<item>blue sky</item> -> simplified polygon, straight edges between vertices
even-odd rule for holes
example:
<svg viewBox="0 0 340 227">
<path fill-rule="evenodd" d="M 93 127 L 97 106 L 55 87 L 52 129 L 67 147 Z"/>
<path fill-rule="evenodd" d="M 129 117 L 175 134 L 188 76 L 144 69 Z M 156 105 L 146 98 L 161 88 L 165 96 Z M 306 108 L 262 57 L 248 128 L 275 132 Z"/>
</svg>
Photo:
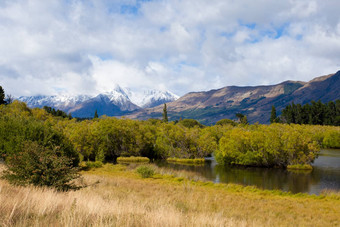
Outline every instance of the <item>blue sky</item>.
<svg viewBox="0 0 340 227">
<path fill-rule="evenodd" d="M 0 2 L 0 84 L 6 92 L 15 96 L 43 94 L 48 95 L 61 93 L 76 94 L 95 94 L 108 91 L 116 84 L 133 89 L 155 89 L 168 90 L 181 96 L 188 92 L 214 89 L 231 85 L 258 85 L 279 83 L 285 80 L 296 80 L 307 81 L 317 76 L 334 73 L 340 69 L 340 17 L 338 12 L 340 1 L 328 0 L 290 0 L 284 1 L 262 0 L 151 0 L 147 1 L 135 0 L 87 0 L 42 1 L 38 0 L 5 0 Z"/>
</svg>

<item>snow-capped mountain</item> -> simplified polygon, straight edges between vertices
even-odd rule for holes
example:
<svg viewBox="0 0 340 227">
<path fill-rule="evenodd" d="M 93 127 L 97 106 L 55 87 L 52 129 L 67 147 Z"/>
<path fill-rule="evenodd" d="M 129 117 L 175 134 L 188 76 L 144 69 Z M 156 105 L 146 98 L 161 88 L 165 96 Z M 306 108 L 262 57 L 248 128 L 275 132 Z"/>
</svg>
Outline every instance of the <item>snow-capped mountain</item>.
<svg viewBox="0 0 340 227">
<path fill-rule="evenodd" d="M 143 108 L 150 108 L 169 102 L 171 102 L 176 100 L 180 97 L 168 91 L 152 90 L 145 90 L 142 94 L 134 93 L 131 94 L 130 98 L 134 103 Z"/>
<path fill-rule="evenodd" d="M 129 88 L 122 88 L 118 85 L 115 85 L 111 91 L 102 93 L 95 96 L 83 95 L 72 96 L 68 95 L 41 96 L 29 96 L 27 97 L 23 96 L 18 99 L 21 101 L 26 102 L 30 108 L 48 106 L 65 111 L 65 112 L 70 113 L 75 117 L 93 117 L 95 111 L 96 109 L 99 115 L 116 116 L 120 116 L 137 110 L 141 108 L 147 108 L 155 106 L 178 99 L 178 96 L 168 91 L 148 90 L 140 92 L 131 91 Z"/>
<path fill-rule="evenodd" d="M 84 95 L 79 95 L 75 96 L 63 95 L 58 96 L 54 95 L 55 96 L 25 96 L 19 97 L 18 101 L 19 100 L 25 102 L 26 102 L 29 107 L 37 107 L 41 108 L 44 106 L 48 106 L 62 110 L 68 112 L 68 110 L 74 106 L 75 106 L 90 99 L 91 97 L 92 96 Z"/>
</svg>

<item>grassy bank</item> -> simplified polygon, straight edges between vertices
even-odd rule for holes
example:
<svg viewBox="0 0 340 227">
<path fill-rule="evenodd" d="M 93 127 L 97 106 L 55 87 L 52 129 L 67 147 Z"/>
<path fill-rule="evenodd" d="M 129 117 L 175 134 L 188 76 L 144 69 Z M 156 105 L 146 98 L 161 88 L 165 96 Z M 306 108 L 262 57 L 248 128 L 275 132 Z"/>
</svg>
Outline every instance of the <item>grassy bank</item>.
<svg viewBox="0 0 340 227">
<path fill-rule="evenodd" d="M 203 165 L 205 161 L 202 157 L 201 159 L 199 158 L 191 159 L 175 158 L 167 158 L 167 162 L 182 164 L 186 164 L 199 165 Z"/>
<path fill-rule="evenodd" d="M 289 170 L 312 170 L 313 168 L 311 165 L 307 164 L 298 164 L 294 165 L 288 165 L 287 168 Z"/>
<path fill-rule="evenodd" d="M 9 185 L 4 181 L 0 181 L 0 226 L 28 226 L 32 225 L 43 226 L 178 226 L 331 226 L 340 225 L 340 194 L 335 194 L 312 196 L 302 194 L 294 195 L 277 191 L 265 191 L 254 188 L 230 184 L 216 184 L 200 181 L 193 176 L 185 177 L 191 173 L 171 171 L 154 167 L 156 173 L 152 178 L 142 179 L 136 171 L 135 166 L 129 167 L 118 165 L 105 165 L 101 168 L 83 172 L 84 182 L 89 186 L 80 190 L 61 193 L 53 190 L 31 187 L 20 187 Z"/>
<path fill-rule="evenodd" d="M 118 157 L 117 160 L 118 163 L 146 163 L 150 162 L 150 159 L 146 157 L 136 157 L 132 156 L 130 157 Z"/>
</svg>

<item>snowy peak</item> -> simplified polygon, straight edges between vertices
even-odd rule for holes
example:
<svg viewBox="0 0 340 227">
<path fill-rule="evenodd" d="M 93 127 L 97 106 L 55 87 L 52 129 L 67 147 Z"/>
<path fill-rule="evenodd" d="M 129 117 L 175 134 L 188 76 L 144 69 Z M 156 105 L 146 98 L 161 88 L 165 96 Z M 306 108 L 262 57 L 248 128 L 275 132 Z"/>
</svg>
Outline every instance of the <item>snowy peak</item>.
<svg viewBox="0 0 340 227">
<path fill-rule="evenodd" d="M 118 96 L 114 99 L 119 99 L 122 95 L 127 98 L 133 103 L 138 106 L 142 108 L 148 108 L 156 106 L 164 103 L 171 102 L 176 100 L 180 97 L 168 91 L 155 90 L 155 89 L 146 90 L 134 91 L 129 88 L 122 88 L 117 85 L 113 91 L 114 92 L 119 92 L 120 96 Z"/>
<path fill-rule="evenodd" d="M 97 108 L 99 115 L 104 114 L 110 116 L 118 116 L 123 115 L 129 112 L 137 110 L 141 108 L 147 108 L 154 107 L 161 104 L 177 100 L 178 96 L 168 91 L 150 90 L 144 90 L 137 92 L 133 91 L 128 88 L 123 88 L 118 85 L 114 85 L 112 90 L 94 96 L 84 95 L 79 95 L 75 96 L 69 95 L 62 95 L 44 96 L 42 95 L 26 97 L 20 97 L 19 100 L 27 103 L 28 106 L 33 108 L 36 107 L 42 108 L 44 106 L 49 106 L 70 113 L 75 117 L 93 117 L 93 113 Z"/>
<path fill-rule="evenodd" d="M 119 85 L 115 85 L 113 90 L 110 91 L 103 94 L 105 95 L 109 98 L 111 102 L 116 103 L 123 103 L 130 102 L 129 96 L 127 94 Z"/>
<path fill-rule="evenodd" d="M 68 107 L 73 106 L 74 106 L 90 99 L 92 97 L 85 95 L 76 95 L 78 96 L 65 95 L 55 96 L 57 95 L 51 96 L 47 96 L 37 95 L 39 96 L 34 96 L 24 97 L 26 96 L 19 97 L 19 100 L 25 102 L 31 107 L 38 107 L 40 108 L 44 106 L 48 106 L 64 110 L 64 111 L 68 111 Z"/>
<path fill-rule="evenodd" d="M 149 108 L 157 106 L 165 103 L 174 101 L 178 99 L 180 97 L 168 91 L 150 90 L 146 90 L 148 91 L 144 91 L 142 99 L 140 101 L 139 105 L 144 108 Z"/>
</svg>

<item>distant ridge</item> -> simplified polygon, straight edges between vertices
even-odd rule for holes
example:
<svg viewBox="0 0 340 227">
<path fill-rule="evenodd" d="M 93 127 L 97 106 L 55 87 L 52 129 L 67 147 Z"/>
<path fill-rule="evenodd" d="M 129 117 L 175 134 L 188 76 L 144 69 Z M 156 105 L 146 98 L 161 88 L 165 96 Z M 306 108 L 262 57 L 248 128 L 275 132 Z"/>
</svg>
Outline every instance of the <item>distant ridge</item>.
<svg viewBox="0 0 340 227">
<path fill-rule="evenodd" d="M 33 108 L 36 107 L 42 108 L 44 106 L 49 106 L 72 114 L 73 117 L 86 118 L 92 118 L 96 109 L 99 116 L 103 115 L 112 116 L 122 116 L 138 110 L 144 107 L 153 107 L 164 103 L 173 101 L 179 98 L 178 96 L 168 91 L 151 90 L 147 90 L 140 92 L 134 92 L 127 88 L 122 88 L 118 85 L 114 85 L 111 91 L 99 94 L 95 96 L 84 95 L 70 96 L 66 95 L 56 96 L 58 95 L 50 96 L 21 96 L 18 100 L 26 102 L 28 106 Z"/>
<path fill-rule="evenodd" d="M 235 114 L 239 112 L 246 114 L 250 123 L 269 123 L 271 107 L 273 104 L 279 112 L 288 104 L 292 102 L 303 104 L 310 102 L 312 100 L 326 102 L 333 101 L 340 98 L 340 70 L 337 73 L 329 75 L 318 77 L 308 82 L 294 81 L 286 81 L 276 85 L 262 86 L 244 86 L 246 87 L 232 86 L 224 87 L 220 89 L 203 92 L 192 92 L 187 94 L 175 101 L 167 104 L 169 120 L 174 120 L 182 118 L 190 118 L 198 120 L 202 123 L 207 124 L 213 124 L 219 120 L 224 118 L 235 119 Z M 152 118 L 159 118 L 162 116 L 163 106 L 159 106 L 153 108 L 141 109 L 129 116 L 131 118 L 143 119 Z"/>
</svg>

